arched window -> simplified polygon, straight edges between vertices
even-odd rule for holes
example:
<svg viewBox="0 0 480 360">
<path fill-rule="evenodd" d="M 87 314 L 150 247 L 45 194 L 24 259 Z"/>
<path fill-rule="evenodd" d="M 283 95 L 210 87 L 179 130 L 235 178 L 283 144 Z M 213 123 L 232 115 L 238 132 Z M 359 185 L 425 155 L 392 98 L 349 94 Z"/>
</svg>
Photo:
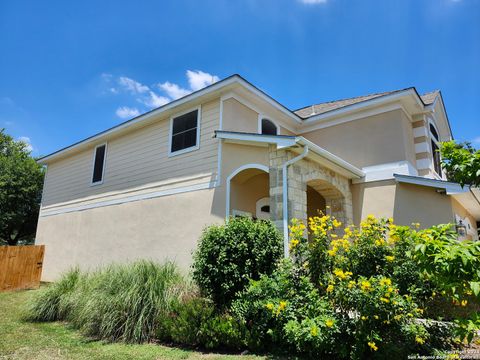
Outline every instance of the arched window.
<svg viewBox="0 0 480 360">
<path fill-rule="evenodd" d="M 278 134 L 278 130 L 276 125 L 271 121 L 267 119 L 262 119 L 261 122 L 261 134 L 266 135 L 276 135 Z"/>
</svg>

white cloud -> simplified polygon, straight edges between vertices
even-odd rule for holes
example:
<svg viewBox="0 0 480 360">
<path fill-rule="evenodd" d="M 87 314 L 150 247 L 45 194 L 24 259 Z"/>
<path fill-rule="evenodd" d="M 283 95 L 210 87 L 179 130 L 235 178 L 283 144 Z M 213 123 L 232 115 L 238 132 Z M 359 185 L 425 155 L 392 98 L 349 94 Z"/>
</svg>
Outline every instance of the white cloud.
<svg viewBox="0 0 480 360">
<path fill-rule="evenodd" d="M 187 95 L 193 92 L 219 81 L 219 77 L 199 70 L 186 70 L 186 77 L 190 88 L 184 88 L 178 84 L 167 81 L 159 83 L 154 86 L 150 87 L 139 82 L 131 78 L 125 76 L 121 76 L 116 79 L 111 74 L 103 73 L 101 76 L 111 94 L 118 95 L 122 93 L 132 95 L 137 102 L 143 105 L 147 109 L 138 109 L 134 107 L 122 106 L 116 110 L 116 115 L 123 119 L 130 118 L 138 115 L 144 111 L 162 106 L 172 101 Z M 164 93 L 164 96 L 157 93 L 154 87 Z"/>
<path fill-rule="evenodd" d="M 187 70 L 186 74 L 188 79 L 189 84 L 192 91 L 196 91 L 201 89 L 207 86 L 219 81 L 219 77 L 199 70 Z"/>
<path fill-rule="evenodd" d="M 33 147 L 31 143 L 31 139 L 30 138 L 25 136 L 22 136 L 18 138 L 17 141 L 22 142 L 26 145 L 26 149 L 30 152 L 34 151 L 33 150 Z"/>
<path fill-rule="evenodd" d="M 327 3 L 327 0 L 299 0 L 301 3 L 306 4 L 322 4 Z"/>
<path fill-rule="evenodd" d="M 174 99 L 178 99 L 192 92 L 188 90 L 183 88 L 176 84 L 175 84 L 168 81 L 161 84 L 158 84 L 158 87 L 167 94 L 170 98 Z"/>
<path fill-rule="evenodd" d="M 138 82 L 130 78 L 122 76 L 118 79 L 118 83 L 126 90 L 133 94 L 140 94 L 145 93 L 149 91 L 149 87 Z"/>
<path fill-rule="evenodd" d="M 145 99 L 136 99 L 145 105 L 150 108 L 156 108 L 164 105 L 170 102 L 172 100 L 166 97 L 157 95 L 154 91 L 149 91 L 149 97 Z"/>
<path fill-rule="evenodd" d="M 121 118 L 124 119 L 132 118 L 137 116 L 141 113 L 140 112 L 137 108 L 132 108 L 125 106 L 121 107 L 119 107 L 116 111 L 116 115 Z"/>
</svg>

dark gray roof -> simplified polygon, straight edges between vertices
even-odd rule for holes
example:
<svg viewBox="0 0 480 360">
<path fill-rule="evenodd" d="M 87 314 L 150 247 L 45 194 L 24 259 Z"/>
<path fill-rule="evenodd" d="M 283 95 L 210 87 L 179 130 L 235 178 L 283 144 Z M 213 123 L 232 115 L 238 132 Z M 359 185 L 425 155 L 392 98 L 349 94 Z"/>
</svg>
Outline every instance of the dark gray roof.
<svg viewBox="0 0 480 360">
<path fill-rule="evenodd" d="M 312 116 L 322 114 L 348 106 L 367 101 L 373 99 L 389 95 L 406 90 L 410 89 L 412 88 L 403 89 L 385 92 L 371 94 L 367 95 L 344 99 L 320 103 L 308 106 L 294 111 L 294 113 L 304 119 L 308 118 Z M 420 96 L 425 105 L 433 103 L 436 97 L 440 92 L 436 90 Z"/>
</svg>

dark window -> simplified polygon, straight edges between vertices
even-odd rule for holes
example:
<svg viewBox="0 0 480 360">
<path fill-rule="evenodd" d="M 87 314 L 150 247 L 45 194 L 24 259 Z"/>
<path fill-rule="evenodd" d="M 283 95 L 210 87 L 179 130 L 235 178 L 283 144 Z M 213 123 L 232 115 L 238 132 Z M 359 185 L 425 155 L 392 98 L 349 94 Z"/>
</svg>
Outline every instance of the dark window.
<svg viewBox="0 0 480 360">
<path fill-rule="evenodd" d="M 265 135 L 277 135 L 277 128 L 273 122 L 267 119 L 262 119 L 262 129 L 261 133 Z"/>
<path fill-rule="evenodd" d="M 434 138 L 438 141 L 439 141 L 439 137 L 438 133 L 435 128 L 431 123 L 430 126 L 430 131 Z"/>
<path fill-rule="evenodd" d="M 270 211 L 270 206 L 268 205 L 263 206 L 261 207 L 261 211 L 264 212 L 269 213 Z"/>
<path fill-rule="evenodd" d="M 431 144 L 432 142 L 433 160 L 435 172 L 439 175 L 442 176 L 441 160 L 440 156 L 439 149 L 435 142 L 432 139 Z"/>
<path fill-rule="evenodd" d="M 103 172 L 105 157 L 106 149 L 106 145 L 101 145 L 96 148 L 95 152 L 94 167 L 93 172 L 92 183 L 97 183 L 102 181 L 103 179 Z"/>
<path fill-rule="evenodd" d="M 198 117 L 198 110 L 196 110 L 180 116 L 173 119 L 172 133 L 171 146 L 171 153 L 193 147 L 197 145 Z"/>
</svg>

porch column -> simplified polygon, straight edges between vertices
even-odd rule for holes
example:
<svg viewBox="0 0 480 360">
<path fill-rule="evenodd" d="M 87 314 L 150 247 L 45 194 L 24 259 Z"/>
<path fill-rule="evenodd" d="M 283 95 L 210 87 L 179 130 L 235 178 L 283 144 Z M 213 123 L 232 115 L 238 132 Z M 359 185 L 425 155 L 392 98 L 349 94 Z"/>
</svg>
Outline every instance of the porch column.
<svg viewBox="0 0 480 360">
<path fill-rule="evenodd" d="M 297 156 L 290 151 L 283 149 L 278 150 L 275 146 L 270 146 L 269 150 L 270 162 L 269 172 L 270 176 L 270 212 L 272 220 L 280 231 L 283 231 L 283 180 L 282 167 L 285 162 Z M 306 221 L 307 215 L 306 183 L 302 179 L 302 168 L 301 163 L 293 163 L 288 169 L 288 221 L 293 218 L 297 218 Z"/>
</svg>

